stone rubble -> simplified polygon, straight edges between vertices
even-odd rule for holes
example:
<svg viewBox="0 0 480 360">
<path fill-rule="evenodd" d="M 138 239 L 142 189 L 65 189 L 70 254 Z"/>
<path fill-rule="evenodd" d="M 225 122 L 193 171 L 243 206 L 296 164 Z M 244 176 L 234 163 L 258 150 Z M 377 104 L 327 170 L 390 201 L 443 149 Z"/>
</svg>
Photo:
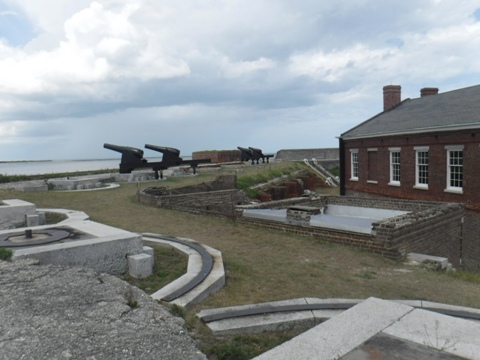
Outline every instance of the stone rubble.
<svg viewBox="0 0 480 360">
<path fill-rule="evenodd" d="M 83 268 L 72 268 L 49 265 L 39 265 L 37 261 L 29 259 L 12 262 L 0 261 L 0 298 L 2 303 L 0 307 L 0 359 L 179 359 L 206 359 L 206 356 L 199 351 L 194 340 L 189 335 L 185 328 L 183 319 L 175 317 L 144 292 L 116 277 Z"/>
</svg>

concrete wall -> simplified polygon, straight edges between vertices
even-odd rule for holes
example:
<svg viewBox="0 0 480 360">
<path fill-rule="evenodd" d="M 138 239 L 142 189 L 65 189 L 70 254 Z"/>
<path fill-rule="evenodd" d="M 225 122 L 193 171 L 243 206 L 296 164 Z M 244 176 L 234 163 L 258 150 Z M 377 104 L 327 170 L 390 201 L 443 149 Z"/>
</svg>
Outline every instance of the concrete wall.
<svg viewBox="0 0 480 360">
<path fill-rule="evenodd" d="M 90 268 L 100 272 L 104 272 L 110 274 L 123 274 L 128 272 L 128 266 L 127 255 L 133 255 L 143 253 L 143 248 L 142 239 L 140 235 L 131 233 L 123 235 L 119 234 L 93 239 L 73 241 L 40 247 L 18 249 L 14 251 L 13 260 L 21 258 L 34 258 L 39 260 L 41 264 L 49 264 L 67 266 L 74 266 Z"/>
<path fill-rule="evenodd" d="M 22 200 L 12 199 L 6 200 L 0 201 L 0 224 L 9 223 L 16 227 L 23 226 L 26 222 L 26 215 L 36 215 L 36 205 Z"/>
<path fill-rule="evenodd" d="M 278 151 L 275 158 L 278 161 L 302 161 L 305 159 L 310 159 L 314 158 L 323 164 L 328 163 L 327 167 L 334 167 L 339 165 L 339 148 L 314 148 L 312 149 L 283 149 Z"/>
</svg>

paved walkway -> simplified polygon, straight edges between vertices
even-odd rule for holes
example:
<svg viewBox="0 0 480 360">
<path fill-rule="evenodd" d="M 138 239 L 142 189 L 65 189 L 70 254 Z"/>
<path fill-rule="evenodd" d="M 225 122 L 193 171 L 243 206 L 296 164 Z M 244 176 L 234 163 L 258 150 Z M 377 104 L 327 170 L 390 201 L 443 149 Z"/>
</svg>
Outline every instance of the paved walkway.
<svg viewBox="0 0 480 360">
<path fill-rule="evenodd" d="M 480 322 L 465 320 L 413 307 L 399 303 L 374 298 L 370 298 L 281 345 L 255 358 L 257 360 L 279 360 L 283 359 L 322 360 L 331 360 L 335 359 L 346 360 L 381 359 L 397 360 L 404 359 L 480 359 Z"/>
</svg>

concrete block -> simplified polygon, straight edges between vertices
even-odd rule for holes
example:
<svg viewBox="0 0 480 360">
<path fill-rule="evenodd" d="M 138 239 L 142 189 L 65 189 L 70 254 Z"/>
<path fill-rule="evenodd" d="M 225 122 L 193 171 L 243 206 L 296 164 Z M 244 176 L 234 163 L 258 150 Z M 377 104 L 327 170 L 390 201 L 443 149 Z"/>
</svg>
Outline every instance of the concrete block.
<svg viewBox="0 0 480 360">
<path fill-rule="evenodd" d="M 434 256 L 416 253 L 409 253 L 406 258 L 410 261 L 421 263 L 436 264 L 435 266 L 439 268 L 440 269 L 447 269 L 448 265 L 448 258 Z"/>
<path fill-rule="evenodd" d="M 0 219 L 2 219 L 2 222 L 8 222 L 12 224 L 16 227 L 24 226 L 26 219 L 26 215 L 36 215 L 36 208 L 34 204 L 21 200 L 13 199 L 6 200 L 0 201 Z"/>
<path fill-rule="evenodd" d="M 39 225 L 45 225 L 46 223 L 46 221 L 45 212 L 37 212 L 37 214 L 39 218 Z"/>
<path fill-rule="evenodd" d="M 461 319 L 420 309 L 415 309 L 397 322 L 386 328 L 383 332 L 394 337 L 424 345 L 451 354 L 467 359 L 480 359 L 480 323 Z"/>
<path fill-rule="evenodd" d="M 143 246 L 143 253 L 151 256 L 152 258 L 152 270 L 155 263 L 155 260 L 154 249 L 148 246 Z"/>
<path fill-rule="evenodd" d="M 360 304 L 353 307 L 283 344 L 256 357 L 257 360 L 290 359 L 314 360 L 323 359 L 339 359 L 347 353 L 413 310 L 413 308 L 408 306 L 374 298 L 370 298 Z"/>
<path fill-rule="evenodd" d="M 131 255 L 127 256 L 128 261 L 129 273 L 132 276 L 136 278 L 144 278 L 152 275 L 153 271 L 153 256 L 148 254 L 143 253 L 141 254 Z"/>
<path fill-rule="evenodd" d="M 27 186 L 22 186 L 18 189 L 21 191 L 26 192 L 33 192 L 44 191 L 48 191 L 48 185 L 46 184 L 41 184 L 43 185 Z"/>
<path fill-rule="evenodd" d="M 83 190 L 84 189 L 84 185 L 83 184 L 79 184 L 76 186 L 76 190 Z"/>
<path fill-rule="evenodd" d="M 26 225 L 27 227 L 38 226 L 40 225 L 39 220 L 39 216 L 36 214 L 32 215 L 26 215 Z"/>
<path fill-rule="evenodd" d="M 154 249 L 151 247 L 147 246 L 143 246 L 143 253 L 144 253 L 154 256 Z"/>
</svg>

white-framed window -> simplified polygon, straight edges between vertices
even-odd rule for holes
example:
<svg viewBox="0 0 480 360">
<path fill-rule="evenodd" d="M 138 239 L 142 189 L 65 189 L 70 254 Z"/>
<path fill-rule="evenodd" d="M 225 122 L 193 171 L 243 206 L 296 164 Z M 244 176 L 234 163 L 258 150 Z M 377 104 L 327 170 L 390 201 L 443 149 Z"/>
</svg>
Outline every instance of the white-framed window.
<svg viewBox="0 0 480 360">
<path fill-rule="evenodd" d="M 447 154 L 447 182 L 445 191 L 450 192 L 463 193 L 463 151 L 464 147 L 461 145 L 451 145 L 445 147 Z"/>
<path fill-rule="evenodd" d="M 351 176 L 350 180 L 358 180 L 359 176 L 359 168 L 358 153 L 358 149 L 352 149 L 350 150 L 351 158 Z"/>
<path fill-rule="evenodd" d="M 415 188 L 424 189 L 428 189 L 429 169 L 429 147 L 416 147 L 414 148 L 416 155 L 416 174 Z"/>
<path fill-rule="evenodd" d="M 401 177 L 400 174 L 400 148 L 389 148 L 390 156 L 390 178 L 389 185 L 392 185 L 399 186 Z"/>
<path fill-rule="evenodd" d="M 367 183 L 373 184 L 377 184 L 378 182 L 378 148 L 369 148 L 367 149 L 368 161 L 367 168 L 368 172 Z"/>
</svg>

